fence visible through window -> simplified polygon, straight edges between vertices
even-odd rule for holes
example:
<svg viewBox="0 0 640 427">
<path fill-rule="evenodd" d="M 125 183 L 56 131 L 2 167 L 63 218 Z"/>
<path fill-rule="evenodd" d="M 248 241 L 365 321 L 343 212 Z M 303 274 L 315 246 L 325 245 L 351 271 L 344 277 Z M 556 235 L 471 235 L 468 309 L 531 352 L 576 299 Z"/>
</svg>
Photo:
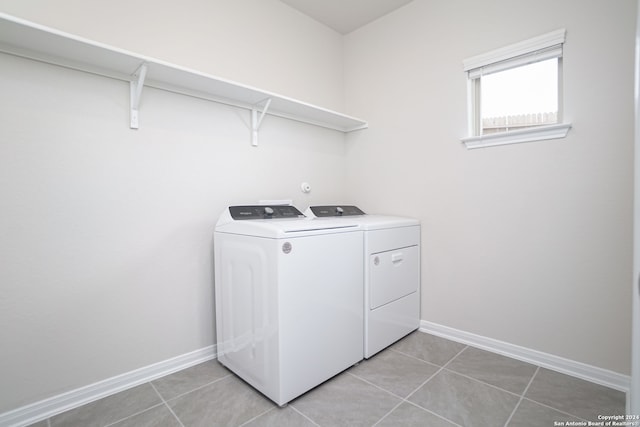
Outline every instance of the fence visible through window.
<svg viewBox="0 0 640 427">
<path fill-rule="evenodd" d="M 547 112 L 545 113 L 521 114 L 496 117 L 488 117 L 482 119 L 482 134 L 491 134 L 495 133 L 528 128 L 539 126 L 555 124 L 558 122 L 557 112 Z"/>
</svg>

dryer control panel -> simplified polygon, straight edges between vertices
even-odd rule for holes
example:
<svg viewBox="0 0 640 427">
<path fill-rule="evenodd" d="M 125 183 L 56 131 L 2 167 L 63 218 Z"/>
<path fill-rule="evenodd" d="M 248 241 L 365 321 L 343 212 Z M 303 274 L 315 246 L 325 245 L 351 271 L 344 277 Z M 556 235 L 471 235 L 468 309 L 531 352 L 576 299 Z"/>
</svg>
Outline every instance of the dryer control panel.
<svg viewBox="0 0 640 427">
<path fill-rule="evenodd" d="M 326 206 L 311 206 L 310 209 L 316 217 L 334 217 L 345 216 L 366 215 L 362 210 L 355 206 L 341 205 L 328 205 Z"/>
<path fill-rule="evenodd" d="M 231 217 L 235 220 L 275 219 L 294 218 L 304 218 L 304 216 L 296 207 L 288 205 L 250 205 L 248 206 L 230 206 L 229 210 Z"/>
</svg>

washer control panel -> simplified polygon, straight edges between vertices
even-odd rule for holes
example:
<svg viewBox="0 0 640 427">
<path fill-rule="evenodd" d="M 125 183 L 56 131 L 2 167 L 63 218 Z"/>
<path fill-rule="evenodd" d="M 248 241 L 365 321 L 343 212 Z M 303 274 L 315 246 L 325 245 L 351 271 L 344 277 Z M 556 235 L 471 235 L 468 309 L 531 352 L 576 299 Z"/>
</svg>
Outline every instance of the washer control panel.
<svg viewBox="0 0 640 427">
<path fill-rule="evenodd" d="M 328 205 L 326 206 L 311 206 L 310 209 L 316 217 L 334 217 L 345 216 L 366 215 L 362 210 L 355 206 L 343 205 Z"/>
<path fill-rule="evenodd" d="M 288 205 L 250 205 L 246 206 L 230 206 L 229 211 L 231 216 L 234 220 L 265 219 L 303 218 L 305 217 L 296 207 Z"/>
</svg>

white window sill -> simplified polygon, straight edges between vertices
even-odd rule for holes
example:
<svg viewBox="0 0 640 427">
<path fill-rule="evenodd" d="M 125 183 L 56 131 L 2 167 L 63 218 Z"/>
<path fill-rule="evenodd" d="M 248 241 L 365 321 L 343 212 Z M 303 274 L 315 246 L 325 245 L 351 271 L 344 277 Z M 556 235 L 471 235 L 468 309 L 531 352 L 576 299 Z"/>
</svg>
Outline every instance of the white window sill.
<svg viewBox="0 0 640 427">
<path fill-rule="evenodd" d="M 519 130 L 503 132 L 480 136 L 473 136 L 460 139 L 465 145 L 467 149 L 481 148 L 486 147 L 510 144 L 539 141 L 544 140 L 565 138 L 571 126 L 570 123 L 559 124 L 535 127 Z"/>
</svg>

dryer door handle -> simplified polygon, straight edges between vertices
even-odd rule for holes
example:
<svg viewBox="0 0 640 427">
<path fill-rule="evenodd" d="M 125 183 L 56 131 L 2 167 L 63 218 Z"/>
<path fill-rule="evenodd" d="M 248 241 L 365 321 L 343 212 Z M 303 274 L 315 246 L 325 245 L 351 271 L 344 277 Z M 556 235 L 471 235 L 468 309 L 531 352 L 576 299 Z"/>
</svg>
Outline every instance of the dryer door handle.
<svg viewBox="0 0 640 427">
<path fill-rule="evenodd" d="M 391 255 L 391 260 L 394 265 L 398 265 L 400 263 L 404 260 L 404 256 L 402 252 L 398 252 Z"/>
</svg>

